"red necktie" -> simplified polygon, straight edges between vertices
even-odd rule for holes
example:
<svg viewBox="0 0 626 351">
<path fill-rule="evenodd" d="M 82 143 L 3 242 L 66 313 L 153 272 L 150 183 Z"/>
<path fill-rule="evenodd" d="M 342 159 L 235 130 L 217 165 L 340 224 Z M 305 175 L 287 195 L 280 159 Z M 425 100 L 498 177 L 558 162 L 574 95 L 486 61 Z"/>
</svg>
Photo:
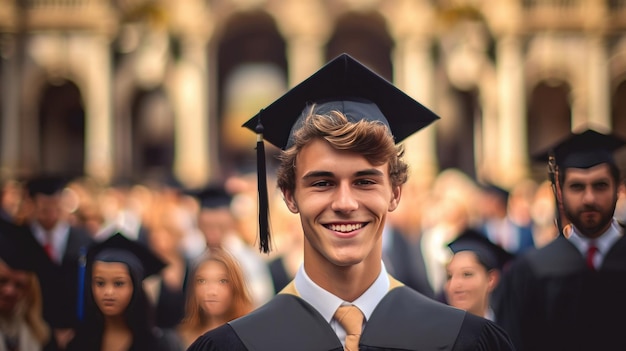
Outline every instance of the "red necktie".
<svg viewBox="0 0 626 351">
<path fill-rule="evenodd" d="M 51 243 L 48 242 L 43 246 L 46 253 L 51 260 L 53 259 L 53 251 Z"/>
<path fill-rule="evenodd" d="M 587 265 L 591 270 L 595 270 L 594 260 L 593 262 L 593 260 L 598 249 L 593 243 L 591 243 L 587 251 L 586 261 Z"/>
</svg>

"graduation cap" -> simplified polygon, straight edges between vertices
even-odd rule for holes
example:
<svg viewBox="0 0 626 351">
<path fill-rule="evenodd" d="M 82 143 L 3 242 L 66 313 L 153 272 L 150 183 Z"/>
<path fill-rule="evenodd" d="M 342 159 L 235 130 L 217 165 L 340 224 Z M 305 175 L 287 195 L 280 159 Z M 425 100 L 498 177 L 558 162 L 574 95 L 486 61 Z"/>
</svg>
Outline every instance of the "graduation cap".
<svg viewBox="0 0 626 351">
<path fill-rule="evenodd" d="M 572 133 L 567 137 L 554 145 L 536 155 L 532 158 L 538 161 L 548 162 L 550 157 L 554 157 L 554 161 L 559 168 L 589 168 L 602 163 L 616 164 L 612 153 L 616 150 L 626 144 L 625 140 L 614 134 L 604 134 L 592 129 L 588 129 L 580 133 Z"/>
<path fill-rule="evenodd" d="M 56 194 L 60 192 L 67 186 L 68 180 L 64 177 L 56 175 L 41 175 L 27 181 L 26 186 L 29 196 L 33 197 L 38 194 L 41 194 L 49 196 Z"/>
<path fill-rule="evenodd" d="M 509 195 L 510 195 L 509 191 L 493 183 L 488 182 L 481 185 L 481 188 L 484 193 L 492 195 L 497 197 L 501 199 L 505 202 L 508 201 Z"/>
<path fill-rule="evenodd" d="M 342 54 L 329 62 L 311 76 L 291 89 L 281 97 L 246 122 L 243 126 L 257 133 L 257 157 L 259 198 L 260 244 L 262 252 L 269 252 L 269 228 L 267 216 L 268 203 L 263 138 L 284 151 L 292 146 L 294 133 L 304 121 L 309 107 L 315 103 L 317 115 L 334 110 L 341 112 L 352 122 L 362 120 L 379 121 L 387 126 L 396 143 L 401 142 L 410 135 L 438 119 L 437 115 L 386 80 L 347 54 Z"/>
<path fill-rule="evenodd" d="M 129 239 L 120 233 L 116 233 L 105 240 L 92 246 L 87 253 L 87 262 L 93 263 L 94 261 L 126 263 L 133 276 L 141 280 L 149 276 L 156 274 L 163 269 L 166 265 L 162 260 L 145 245 Z"/>
<path fill-rule="evenodd" d="M 207 208 L 211 209 L 225 207 L 229 207 L 231 203 L 232 199 L 232 195 L 222 186 L 218 185 L 212 185 L 198 191 L 191 192 L 191 195 L 195 197 L 199 201 L 201 208 Z"/>
<path fill-rule="evenodd" d="M 475 253 L 479 259 L 479 260 L 488 270 L 495 269 L 502 270 L 502 269 L 506 263 L 513 259 L 514 255 L 505 250 L 501 247 L 492 242 L 484 235 L 480 232 L 474 229 L 468 228 L 461 233 L 457 238 L 447 245 L 454 254 L 463 251 L 471 251 Z"/>
</svg>

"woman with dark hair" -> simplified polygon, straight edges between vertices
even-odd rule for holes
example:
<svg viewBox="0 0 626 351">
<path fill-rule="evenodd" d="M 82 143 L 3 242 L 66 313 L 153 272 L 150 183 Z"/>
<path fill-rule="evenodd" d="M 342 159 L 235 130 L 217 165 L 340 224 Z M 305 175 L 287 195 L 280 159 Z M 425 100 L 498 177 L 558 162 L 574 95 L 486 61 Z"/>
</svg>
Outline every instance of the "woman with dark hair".
<svg viewBox="0 0 626 351">
<path fill-rule="evenodd" d="M 447 279 L 444 285 L 444 302 L 461 309 L 490 320 L 495 321 L 495 317 L 491 301 L 493 295 L 497 293 L 497 288 L 501 278 L 506 271 L 508 264 L 515 258 L 512 254 L 490 241 L 483 233 L 467 227 L 455 240 L 447 244 L 452 254 L 450 259 L 446 265 Z"/>
<path fill-rule="evenodd" d="M 179 327 L 178 332 L 182 345 L 186 348 L 202 334 L 250 312 L 253 308 L 253 302 L 244 280 L 242 271 L 239 264 L 229 252 L 220 248 L 210 248 L 195 261 L 190 277 L 191 281 L 188 286 L 187 292 L 185 317 Z"/>
<path fill-rule="evenodd" d="M 87 264 L 85 284 L 85 316 L 74 338 L 68 346 L 67 351 L 83 351 L 87 350 L 102 351 L 131 351 L 157 350 L 162 351 L 181 350 L 175 335 L 154 327 L 153 307 L 147 297 L 142 285 L 143 279 L 159 272 L 165 264 L 151 252 L 146 246 L 127 239 L 122 234 L 116 234 L 105 241 L 94 246 L 87 255 Z"/>
</svg>

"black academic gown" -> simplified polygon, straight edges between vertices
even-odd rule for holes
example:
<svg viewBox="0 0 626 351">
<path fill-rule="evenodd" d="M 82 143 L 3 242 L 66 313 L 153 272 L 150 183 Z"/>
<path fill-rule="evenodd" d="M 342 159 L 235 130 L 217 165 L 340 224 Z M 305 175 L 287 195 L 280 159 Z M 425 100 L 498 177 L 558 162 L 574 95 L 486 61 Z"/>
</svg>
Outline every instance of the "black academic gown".
<svg viewBox="0 0 626 351">
<path fill-rule="evenodd" d="M 376 308 L 367 322 L 360 340 L 359 351 L 388 350 L 513 350 L 508 336 L 496 325 L 484 319 L 440 303 L 428 298 L 405 286 L 391 289 Z M 206 333 L 200 337 L 189 347 L 187 351 L 207 351 L 211 350 L 230 351 L 248 350 L 299 351 L 344 351 L 341 343 L 328 322 L 309 303 L 294 295 L 282 293 L 276 296 L 268 303 L 247 315 Z"/>
<path fill-rule="evenodd" d="M 532 251 L 515 262 L 500 284 L 496 312 L 496 321 L 507 331 L 518 350 L 526 351 L 593 350 L 626 350 L 626 339 L 623 319 L 626 314 L 626 238 L 620 238 L 607 254 L 602 265 L 598 271 L 591 271 L 586 265 L 580 251 L 563 236 L 560 236 L 543 248 Z"/>
<path fill-rule="evenodd" d="M 81 254 L 94 244 L 94 240 L 90 236 L 87 231 L 79 227 L 70 227 L 64 255 L 60 263 L 52 263 L 54 274 L 45 275 L 40 278 L 43 300 L 43 309 L 44 319 L 49 323 L 52 328 L 74 328 L 78 323 L 78 296 L 79 274 L 79 263 Z M 29 226 L 23 226 L 24 230 L 29 232 L 26 234 L 33 236 L 31 240 L 35 240 Z"/>
</svg>

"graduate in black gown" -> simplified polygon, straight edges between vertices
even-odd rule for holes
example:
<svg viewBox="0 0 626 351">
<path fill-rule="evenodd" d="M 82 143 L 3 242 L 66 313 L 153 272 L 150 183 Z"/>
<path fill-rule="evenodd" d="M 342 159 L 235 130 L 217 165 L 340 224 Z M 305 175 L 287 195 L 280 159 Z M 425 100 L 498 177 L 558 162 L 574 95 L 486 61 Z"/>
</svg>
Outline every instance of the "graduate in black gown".
<svg viewBox="0 0 626 351">
<path fill-rule="evenodd" d="M 277 177 L 277 183 L 291 212 L 299 214 L 304 232 L 304 261 L 293 281 L 269 302 L 247 315 L 206 333 L 189 347 L 189 351 L 224 350 L 342 350 L 356 338 L 360 350 L 513 350 L 506 332 L 490 321 L 431 299 L 406 286 L 388 274 L 382 261 L 382 235 L 388 213 L 397 208 L 409 169 L 402 159 L 403 148 L 395 144 L 437 119 L 436 115 L 348 55 L 342 54 L 245 124 L 250 130 L 262 124 L 257 130 L 266 140 L 282 149 Z M 267 197 L 262 140 L 258 140 L 260 200 L 260 243 L 262 251 L 269 252 L 271 243 L 266 215 Z M 363 325 L 346 337 L 342 318 L 335 319 L 334 315 L 339 306 L 357 306 L 350 314 L 364 314 L 356 320 Z"/>
<path fill-rule="evenodd" d="M 551 350 L 626 350 L 626 339 L 623 333 L 623 318 L 626 314 L 626 240 L 624 236 L 624 228 L 614 217 L 620 179 L 613 152 L 626 143 L 614 135 L 602 133 L 589 129 L 580 133 L 574 133 L 538 157 L 545 162 L 550 160 L 556 174 L 554 178 L 556 194 L 564 216 L 558 223 L 566 223 L 559 236 L 546 246 L 519 257 L 511 266 L 509 272 L 501 282 L 496 312 L 496 320 L 510 335 L 518 350 L 529 351 Z M 595 254 L 588 256 L 591 247 Z"/>
<path fill-rule="evenodd" d="M 165 267 L 165 263 L 146 246 L 128 238 L 120 233 L 116 233 L 104 241 L 91 247 L 86 258 L 86 265 L 84 291 L 85 310 L 84 317 L 77 329 L 76 335 L 67 346 L 67 351 L 105 351 L 112 350 L 135 351 L 178 351 L 183 350 L 178 338 L 173 331 L 156 327 L 153 306 L 146 294 L 143 284 L 144 278 L 157 274 Z"/>
</svg>

